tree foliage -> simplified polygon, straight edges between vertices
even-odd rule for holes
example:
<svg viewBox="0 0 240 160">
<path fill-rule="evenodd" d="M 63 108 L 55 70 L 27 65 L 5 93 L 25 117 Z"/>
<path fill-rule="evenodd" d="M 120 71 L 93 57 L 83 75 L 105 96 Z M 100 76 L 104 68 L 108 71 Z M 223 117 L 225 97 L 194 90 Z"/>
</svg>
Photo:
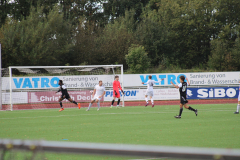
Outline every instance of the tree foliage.
<svg viewBox="0 0 240 160">
<path fill-rule="evenodd" d="M 210 68 L 215 69 L 220 71 L 229 70 L 240 70 L 240 34 L 239 36 L 240 30 L 240 26 L 238 25 L 239 26 L 235 29 L 231 29 L 230 25 L 227 25 L 219 35 L 219 38 L 212 41 L 211 44 L 211 48 L 212 52 L 209 58 L 208 64 Z M 232 37 L 233 37 L 235 38 L 231 38 Z"/>
<path fill-rule="evenodd" d="M 144 7 L 148 4 L 149 0 L 108 0 L 106 4 L 105 2 L 103 5 L 104 10 L 104 14 L 108 17 L 109 17 L 110 21 L 114 22 L 115 18 L 117 18 L 121 16 L 125 16 L 126 11 L 134 10 L 134 17 L 133 17 L 135 21 L 139 21 L 141 20 L 141 16 L 143 7 Z"/>
<path fill-rule="evenodd" d="M 136 45 L 132 44 L 130 48 L 129 46 L 128 52 L 129 53 L 125 56 L 127 64 L 129 67 L 131 73 L 142 73 L 147 70 L 150 66 L 150 61 L 146 52 L 143 46 Z"/>
<path fill-rule="evenodd" d="M 17 66 L 32 65 L 30 66 L 39 65 L 58 65 L 62 64 L 67 63 L 69 51 L 72 45 L 71 34 L 71 30 L 72 28 L 70 22 L 64 21 L 63 18 L 63 14 L 59 13 L 59 9 L 56 5 L 53 10 L 50 11 L 48 16 L 42 13 L 42 8 L 38 8 L 36 12 L 34 8 L 31 9 L 30 14 L 25 20 L 19 21 L 9 18 L 5 25 L 1 28 L 1 32 L 3 35 L 1 41 L 4 47 L 3 55 L 8 61 L 3 61 L 3 66 Z"/>
</svg>

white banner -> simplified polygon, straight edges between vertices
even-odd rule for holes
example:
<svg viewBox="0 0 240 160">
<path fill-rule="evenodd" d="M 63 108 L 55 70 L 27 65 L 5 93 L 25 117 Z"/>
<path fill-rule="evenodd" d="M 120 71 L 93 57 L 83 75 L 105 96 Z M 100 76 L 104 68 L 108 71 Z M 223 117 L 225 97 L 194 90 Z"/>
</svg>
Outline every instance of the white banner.
<svg viewBox="0 0 240 160">
<path fill-rule="evenodd" d="M 124 87 L 132 87 L 147 86 L 140 83 L 148 81 L 148 76 L 151 75 L 153 80 L 158 81 L 161 79 L 165 79 L 159 83 L 154 84 L 157 86 L 171 85 L 171 80 L 176 84 L 180 83 L 179 77 L 182 75 L 187 76 L 192 86 L 193 85 L 210 85 L 233 84 L 237 84 L 240 79 L 240 72 L 203 72 L 199 73 L 184 73 L 150 74 L 125 74 L 123 78 L 124 78 Z M 114 75 L 83 75 L 79 76 L 50 76 L 28 77 L 12 77 L 12 89 L 43 89 L 58 88 L 58 79 L 62 79 L 67 88 L 93 88 L 97 84 L 99 80 L 102 80 L 105 87 L 111 87 L 114 79 Z M 9 84 L 9 78 L 3 76 L 2 86 L 3 90 L 9 89 L 10 85 Z M 121 76 L 120 79 L 121 81 Z"/>
<path fill-rule="evenodd" d="M 149 75 L 152 75 L 152 79 L 156 81 L 160 81 L 160 79 L 165 79 L 159 83 L 156 84 L 156 86 L 160 85 L 162 86 L 167 85 L 171 85 L 171 81 L 176 84 L 180 83 L 179 76 L 183 75 L 189 79 L 191 85 L 198 85 L 196 86 L 203 85 L 212 85 L 231 84 L 237 84 L 240 79 L 240 72 L 198 72 L 194 73 L 175 73 L 157 74 L 125 74 L 124 77 L 124 86 L 141 86 L 142 81 L 143 82 L 147 82 L 148 78 Z"/>
<path fill-rule="evenodd" d="M 172 88 L 174 89 L 154 89 L 154 94 L 153 99 L 156 100 L 174 100 L 179 99 L 180 96 L 179 91 L 180 90 L 176 89 Z M 136 101 L 145 100 L 146 89 L 135 89 L 130 90 L 125 90 L 124 93 L 125 91 L 124 101 Z M 106 91 L 105 98 L 104 96 L 104 101 L 112 101 L 113 97 L 113 91 Z M 122 93 L 121 96 L 122 98 Z"/>
<path fill-rule="evenodd" d="M 28 103 L 28 93 L 26 92 L 13 92 L 12 95 L 12 103 L 15 104 L 24 104 Z M 10 93 L 2 93 L 2 104 L 10 104 Z"/>
</svg>

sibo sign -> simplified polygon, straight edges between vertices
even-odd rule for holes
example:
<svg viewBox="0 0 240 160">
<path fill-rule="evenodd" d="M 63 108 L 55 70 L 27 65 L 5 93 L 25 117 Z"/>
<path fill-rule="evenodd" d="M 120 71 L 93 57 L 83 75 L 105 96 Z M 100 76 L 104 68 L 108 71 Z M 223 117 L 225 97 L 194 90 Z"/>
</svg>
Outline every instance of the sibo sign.
<svg viewBox="0 0 240 160">
<path fill-rule="evenodd" d="M 188 88 L 187 91 L 188 99 L 207 99 L 228 98 L 237 98 L 239 93 L 239 88 L 235 87 L 224 87 L 220 88 Z"/>
</svg>

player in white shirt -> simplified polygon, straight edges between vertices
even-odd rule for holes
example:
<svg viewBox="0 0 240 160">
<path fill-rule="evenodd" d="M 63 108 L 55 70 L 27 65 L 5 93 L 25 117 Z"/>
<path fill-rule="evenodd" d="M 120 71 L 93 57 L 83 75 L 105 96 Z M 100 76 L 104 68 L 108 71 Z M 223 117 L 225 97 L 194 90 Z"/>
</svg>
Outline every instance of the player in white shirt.
<svg viewBox="0 0 240 160">
<path fill-rule="evenodd" d="M 233 113 L 235 114 L 239 114 L 240 104 L 240 84 L 239 85 L 239 93 L 238 100 L 237 111 Z M 238 82 L 240 83 L 240 81 Z"/>
<path fill-rule="evenodd" d="M 98 110 L 99 112 L 100 106 L 100 101 L 105 94 L 105 88 L 102 84 L 102 81 L 100 80 L 98 85 L 96 85 L 93 92 L 91 97 L 93 97 L 92 100 L 89 105 L 88 109 L 85 111 L 89 111 L 93 103 L 96 102 L 98 106 L 97 112 Z"/>
<path fill-rule="evenodd" d="M 146 103 L 145 107 L 147 107 L 149 103 L 148 102 L 148 97 L 149 95 L 152 105 L 152 107 L 154 107 L 153 94 L 154 96 L 153 91 L 153 86 L 155 83 L 159 83 L 164 79 L 162 79 L 159 81 L 152 80 L 152 76 L 150 74 L 149 79 L 146 83 L 142 82 L 142 84 L 147 84 L 147 90 L 145 96 Z"/>
</svg>

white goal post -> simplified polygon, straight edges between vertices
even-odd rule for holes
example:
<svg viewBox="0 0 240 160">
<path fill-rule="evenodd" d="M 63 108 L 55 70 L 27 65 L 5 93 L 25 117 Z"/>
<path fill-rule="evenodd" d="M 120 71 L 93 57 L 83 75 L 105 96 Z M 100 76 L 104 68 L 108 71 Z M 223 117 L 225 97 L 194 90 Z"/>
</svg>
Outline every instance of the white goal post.
<svg viewBox="0 0 240 160">
<path fill-rule="evenodd" d="M 7 77 L 3 77 L 3 90 L 5 90 L 5 110 L 23 109 L 27 109 L 29 107 L 33 109 L 50 108 L 49 106 L 53 105 L 56 100 L 60 93 L 56 96 L 48 93 L 53 93 L 59 89 L 57 84 L 58 80 L 62 79 L 64 84 L 67 85 L 68 92 L 72 92 L 76 97 L 80 97 L 80 103 L 83 102 L 85 108 L 90 101 L 89 97 L 90 93 L 89 91 L 94 89 L 94 86 L 99 83 L 97 81 L 102 80 L 108 94 L 108 101 L 112 95 L 112 83 L 114 80 L 115 75 L 119 75 L 119 80 L 121 84 L 123 91 L 124 88 L 123 65 L 82 65 L 78 66 L 9 66 L 9 75 L 8 82 L 5 81 Z M 110 106 L 110 102 L 106 103 L 104 97 L 100 106 Z M 121 101 L 121 106 L 124 107 L 124 97 L 122 94 Z M 45 103 L 41 105 L 41 100 L 43 99 Z M 9 102 L 7 105 L 6 102 L 9 98 Z M 43 96 L 39 97 L 42 92 Z M 80 95 L 76 94 L 83 94 L 86 96 Z"/>
</svg>

